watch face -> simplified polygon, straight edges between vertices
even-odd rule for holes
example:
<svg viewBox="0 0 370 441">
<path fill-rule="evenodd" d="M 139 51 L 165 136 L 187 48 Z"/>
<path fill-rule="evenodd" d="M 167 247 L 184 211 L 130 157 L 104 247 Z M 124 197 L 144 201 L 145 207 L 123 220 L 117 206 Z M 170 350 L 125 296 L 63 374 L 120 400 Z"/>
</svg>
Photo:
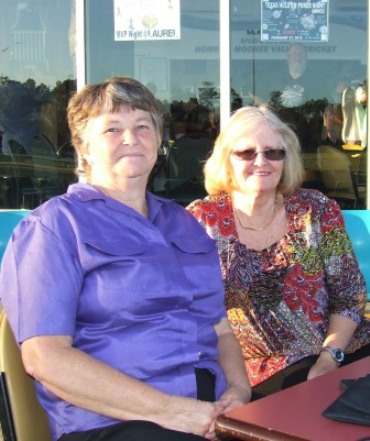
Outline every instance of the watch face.
<svg viewBox="0 0 370 441">
<path fill-rule="evenodd" d="M 339 349 L 335 349 L 334 351 L 334 355 L 337 361 L 340 363 L 344 360 L 344 355 L 343 351 L 342 351 Z"/>
</svg>

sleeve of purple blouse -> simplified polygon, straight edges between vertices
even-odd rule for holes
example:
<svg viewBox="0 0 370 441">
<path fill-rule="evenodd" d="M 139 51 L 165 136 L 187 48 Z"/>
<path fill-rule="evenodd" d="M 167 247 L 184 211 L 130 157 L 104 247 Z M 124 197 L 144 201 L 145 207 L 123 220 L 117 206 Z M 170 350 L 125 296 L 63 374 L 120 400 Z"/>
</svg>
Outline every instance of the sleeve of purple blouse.
<svg viewBox="0 0 370 441">
<path fill-rule="evenodd" d="M 321 233 L 322 233 L 320 254 L 323 260 L 325 269 L 327 284 L 329 292 L 329 302 L 330 312 L 342 315 L 347 317 L 360 324 L 367 298 L 365 281 L 361 272 L 350 241 L 345 228 L 344 219 L 339 206 L 334 200 L 327 199 L 327 203 L 323 208 L 321 215 Z"/>
<path fill-rule="evenodd" d="M 81 281 L 81 276 L 79 266 L 65 243 L 58 238 L 54 233 L 44 226 L 40 220 L 32 217 L 21 222 L 15 230 L 4 255 L 0 277 L 1 300 L 7 313 L 9 320 L 19 342 L 37 335 L 73 335 L 75 326 L 76 310 Z"/>
</svg>

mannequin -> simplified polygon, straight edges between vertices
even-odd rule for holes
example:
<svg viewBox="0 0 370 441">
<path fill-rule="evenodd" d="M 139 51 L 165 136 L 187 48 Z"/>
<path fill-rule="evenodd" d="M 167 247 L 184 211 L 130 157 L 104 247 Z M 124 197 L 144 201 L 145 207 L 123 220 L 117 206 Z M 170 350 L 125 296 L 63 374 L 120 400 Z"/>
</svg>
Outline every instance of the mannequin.
<svg viewBox="0 0 370 441">
<path fill-rule="evenodd" d="M 367 91 L 366 82 L 356 88 L 349 87 L 344 90 L 342 97 L 343 124 L 342 135 L 344 144 L 343 149 L 354 149 L 361 150 L 365 148 L 367 144 Z"/>
</svg>

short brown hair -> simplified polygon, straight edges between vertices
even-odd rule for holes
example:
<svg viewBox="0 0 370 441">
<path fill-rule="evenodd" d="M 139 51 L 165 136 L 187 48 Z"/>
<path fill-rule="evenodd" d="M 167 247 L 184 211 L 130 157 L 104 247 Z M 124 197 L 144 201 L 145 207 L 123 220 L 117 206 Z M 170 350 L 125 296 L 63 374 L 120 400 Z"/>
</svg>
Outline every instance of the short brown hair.
<svg viewBox="0 0 370 441">
<path fill-rule="evenodd" d="M 112 77 L 101 83 L 87 85 L 75 94 L 70 100 L 68 104 L 67 115 L 69 128 L 71 133 L 71 140 L 75 150 L 79 153 L 83 152 L 85 145 L 85 138 L 86 130 L 89 120 L 104 113 L 113 113 L 119 110 L 123 106 L 128 106 L 134 109 L 139 109 L 149 112 L 160 140 L 163 128 L 163 115 L 161 107 L 159 103 L 149 89 L 137 80 L 127 77 Z M 82 158 L 82 171 L 88 175 L 89 167 L 86 161 Z"/>
</svg>

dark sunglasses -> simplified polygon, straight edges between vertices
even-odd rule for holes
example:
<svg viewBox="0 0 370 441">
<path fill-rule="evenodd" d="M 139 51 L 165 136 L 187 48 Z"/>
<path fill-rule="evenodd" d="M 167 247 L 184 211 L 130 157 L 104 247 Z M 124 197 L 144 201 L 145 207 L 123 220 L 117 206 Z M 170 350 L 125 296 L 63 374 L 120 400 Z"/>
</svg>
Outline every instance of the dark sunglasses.
<svg viewBox="0 0 370 441">
<path fill-rule="evenodd" d="M 254 148 L 250 148 L 243 151 L 238 151 L 232 152 L 232 155 L 237 157 L 239 160 L 250 161 L 255 160 L 258 154 L 258 153 L 262 153 L 267 160 L 274 161 L 278 161 L 283 160 L 286 156 L 286 151 L 283 149 L 265 149 L 264 151 L 258 152 Z"/>
</svg>

